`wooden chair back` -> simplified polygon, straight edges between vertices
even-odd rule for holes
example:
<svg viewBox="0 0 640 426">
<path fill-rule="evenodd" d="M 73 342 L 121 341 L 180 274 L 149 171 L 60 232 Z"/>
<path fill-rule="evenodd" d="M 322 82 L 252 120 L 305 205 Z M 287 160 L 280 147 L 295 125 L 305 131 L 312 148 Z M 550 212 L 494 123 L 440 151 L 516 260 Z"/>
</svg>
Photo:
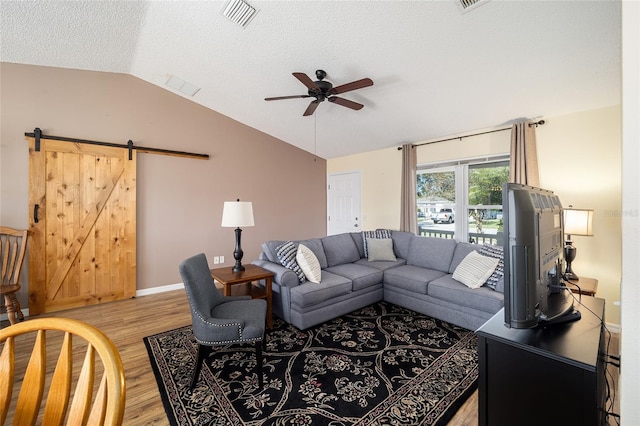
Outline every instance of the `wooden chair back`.
<svg viewBox="0 0 640 426">
<path fill-rule="evenodd" d="M 0 229 L 0 293 L 4 298 L 4 304 L 3 311 L 6 311 L 12 324 L 16 323 L 16 317 L 21 320 L 23 317 L 16 294 L 20 287 L 20 276 L 26 252 L 28 234 L 28 230 L 19 230 L 2 226 Z"/>
<path fill-rule="evenodd" d="M 122 362 L 117 349 L 112 342 L 103 332 L 88 324 L 77 320 L 64 318 L 38 318 L 15 324 L 0 330 L 0 344 L 2 348 L 0 355 L 0 425 L 4 424 L 10 412 L 13 416 L 13 424 L 28 425 L 40 424 L 45 425 L 122 425 L 125 406 L 125 377 Z M 30 345 L 34 345 L 27 365 L 27 356 L 18 354 L 27 352 Z M 45 409 L 41 412 L 41 402 L 46 393 Z M 61 340 L 59 351 L 54 349 Z M 96 357 L 102 362 L 96 363 Z"/>
</svg>

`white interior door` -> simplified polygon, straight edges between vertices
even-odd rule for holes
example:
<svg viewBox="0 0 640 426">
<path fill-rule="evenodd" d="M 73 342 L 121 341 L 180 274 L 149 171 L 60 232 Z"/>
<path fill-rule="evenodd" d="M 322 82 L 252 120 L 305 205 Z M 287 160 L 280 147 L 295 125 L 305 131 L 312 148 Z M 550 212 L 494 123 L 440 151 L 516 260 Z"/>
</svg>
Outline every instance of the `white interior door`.
<svg viewBox="0 0 640 426">
<path fill-rule="evenodd" d="M 361 181 L 360 172 L 350 172 L 348 173 L 332 174 L 328 176 L 327 203 L 328 212 L 327 223 L 327 231 L 328 235 L 332 235 L 347 232 L 355 232 L 360 230 L 361 190 Z"/>
</svg>

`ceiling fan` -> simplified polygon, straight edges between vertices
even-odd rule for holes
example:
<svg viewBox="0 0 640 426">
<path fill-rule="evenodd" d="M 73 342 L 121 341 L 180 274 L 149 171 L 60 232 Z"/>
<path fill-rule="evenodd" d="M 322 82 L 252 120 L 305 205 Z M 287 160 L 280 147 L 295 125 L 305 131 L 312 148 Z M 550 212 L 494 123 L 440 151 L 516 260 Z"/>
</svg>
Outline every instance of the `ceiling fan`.
<svg viewBox="0 0 640 426">
<path fill-rule="evenodd" d="M 312 81 L 305 73 L 295 72 L 292 75 L 308 88 L 308 94 L 265 98 L 266 101 L 300 98 L 316 98 L 309 105 L 302 116 L 308 116 L 313 114 L 320 102 L 327 100 L 333 103 L 356 110 L 362 109 L 364 105 L 353 101 L 336 96 L 336 95 L 373 85 L 373 81 L 369 78 L 365 78 L 355 81 L 334 87 L 332 83 L 323 79 L 326 77 L 326 72 L 322 70 L 316 70 L 316 75 L 317 81 Z"/>
</svg>

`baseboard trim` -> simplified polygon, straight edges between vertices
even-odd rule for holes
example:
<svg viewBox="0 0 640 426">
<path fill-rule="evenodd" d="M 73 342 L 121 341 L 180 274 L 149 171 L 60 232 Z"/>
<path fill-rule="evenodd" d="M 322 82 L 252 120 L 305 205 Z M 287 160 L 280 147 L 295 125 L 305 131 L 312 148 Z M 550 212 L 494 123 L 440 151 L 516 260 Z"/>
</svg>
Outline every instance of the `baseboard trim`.
<svg viewBox="0 0 640 426">
<path fill-rule="evenodd" d="M 184 283 L 177 283 L 168 285 L 155 287 L 147 289 L 137 290 L 136 293 L 136 297 L 148 295 L 155 294 L 182 289 L 184 289 Z M 0 315 L 0 321 L 8 321 L 8 314 L 4 313 Z M 29 308 L 25 309 L 21 309 L 25 318 L 29 317 Z"/>
<path fill-rule="evenodd" d="M 184 283 L 177 283 L 173 284 L 162 286 L 139 290 L 136 291 L 136 297 L 144 296 L 148 295 L 161 293 L 175 290 L 184 289 Z"/>
<path fill-rule="evenodd" d="M 616 334 L 620 333 L 621 328 L 619 324 L 609 323 L 605 322 L 605 325 L 608 330 L 612 333 L 616 333 Z"/>
</svg>

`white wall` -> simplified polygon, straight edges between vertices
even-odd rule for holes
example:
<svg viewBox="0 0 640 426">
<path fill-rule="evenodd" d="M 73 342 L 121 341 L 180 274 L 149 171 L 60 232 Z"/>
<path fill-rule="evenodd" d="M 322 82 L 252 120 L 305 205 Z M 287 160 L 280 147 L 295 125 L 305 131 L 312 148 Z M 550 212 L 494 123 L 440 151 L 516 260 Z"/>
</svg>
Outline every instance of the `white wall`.
<svg viewBox="0 0 640 426">
<path fill-rule="evenodd" d="M 622 37 L 623 41 L 622 88 L 623 93 L 622 140 L 622 171 L 623 175 L 622 236 L 623 251 L 622 262 L 622 316 L 621 321 L 623 332 L 621 343 L 622 372 L 620 391 L 621 419 L 623 425 L 636 425 L 640 424 L 640 373 L 640 259 L 640 121 L 640 3 L 636 1 L 623 1 Z"/>
</svg>

